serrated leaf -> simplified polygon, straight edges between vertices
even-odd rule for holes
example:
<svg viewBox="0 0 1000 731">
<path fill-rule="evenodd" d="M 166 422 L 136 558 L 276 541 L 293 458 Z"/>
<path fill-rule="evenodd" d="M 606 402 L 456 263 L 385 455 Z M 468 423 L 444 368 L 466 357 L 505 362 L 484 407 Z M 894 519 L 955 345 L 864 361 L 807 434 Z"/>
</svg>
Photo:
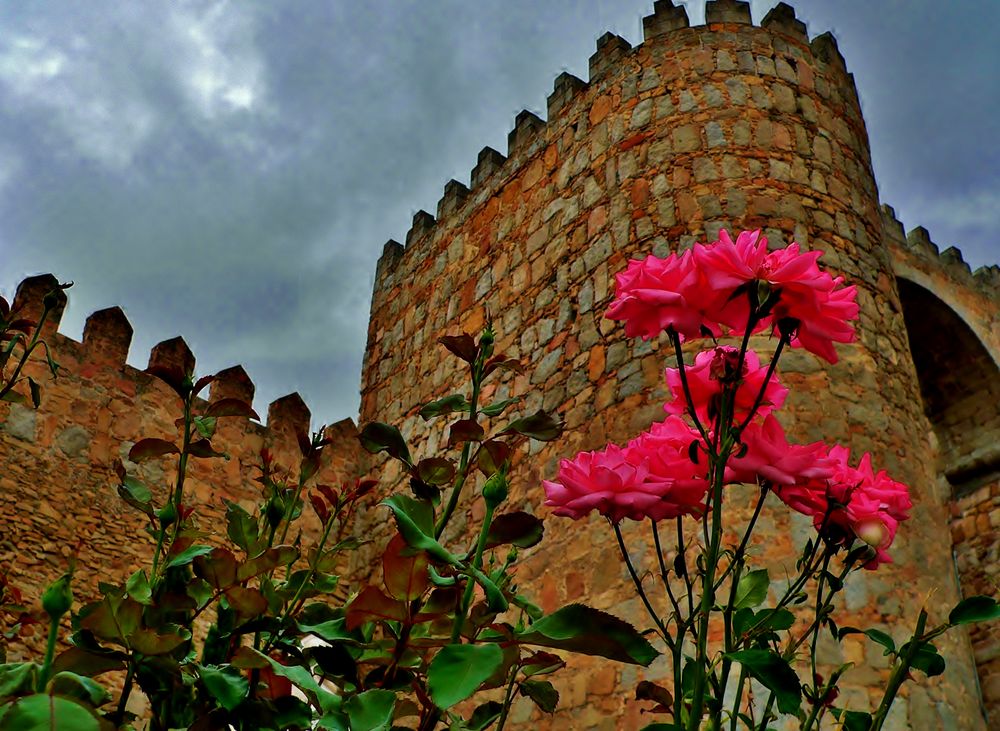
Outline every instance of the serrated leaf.
<svg viewBox="0 0 1000 731">
<path fill-rule="evenodd" d="M 166 564 L 165 568 L 174 568 L 189 564 L 196 558 L 211 553 L 213 549 L 211 546 L 201 545 L 196 544 L 188 547 L 176 555 Z"/>
<path fill-rule="evenodd" d="M 517 511 L 497 516 L 493 521 L 487 534 L 485 548 L 493 548 L 497 546 L 510 544 L 522 548 L 527 548 L 535 545 L 541 541 L 544 531 L 544 526 L 542 520 L 524 511 Z"/>
<path fill-rule="evenodd" d="M 475 645 L 467 644 L 456 644 L 443 647 L 432 660 L 427 670 L 427 684 L 430 697 L 439 708 L 447 709 L 469 697 L 490 677 L 503 661 L 503 653 L 500 647 L 494 644 Z"/>
<path fill-rule="evenodd" d="M 748 674 L 774 693 L 778 708 L 783 713 L 795 713 L 801 706 L 801 685 L 795 672 L 785 660 L 770 650 L 752 649 L 731 653 L 727 653 L 726 657 L 740 663 Z"/>
<path fill-rule="evenodd" d="M 465 728 L 469 731 L 484 731 L 498 719 L 503 710 L 503 705 L 495 701 L 489 701 L 477 707 L 467 721 L 465 721 Z"/>
<path fill-rule="evenodd" d="M 0 698 L 6 699 L 32 689 L 36 682 L 38 667 L 35 663 L 28 662 L 0 664 Z"/>
<path fill-rule="evenodd" d="M 382 620 L 405 621 L 407 614 L 407 606 L 402 602 L 387 596 L 377 587 L 368 585 L 364 588 L 346 608 L 346 626 L 348 630 L 353 630 L 367 622 Z"/>
<path fill-rule="evenodd" d="M 389 728 L 392 721 L 396 702 L 396 695 L 392 690 L 376 689 L 371 689 L 353 696 L 344 703 L 344 710 L 349 717 L 351 731 L 382 731 Z"/>
<path fill-rule="evenodd" d="M 770 581 L 767 569 L 760 569 L 748 573 L 741 577 L 737 585 L 733 608 L 740 609 L 759 606 L 766 598 Z"/>
<path fill-rule="evenodd" d="M 420 409 L 419 414 L 425 421 L 438 416 L 458 411 L 467 411 L 470 405 L 465 396 L 461 394 L 453 394 L 430 402 L 426 404 Z"/>
<path fill-rule="evenodd" d="M 75 699 L 45 694 L 35 694 L 18 699 L 8 707 L 0 720 L 0 731 L 53 731 L 70 728 L 74 731 L 100 731 L 101 724 L 93 712 Z"/>
<path fill-rule="evenodd" d="M 449 484 L 454 479 L 456 471 L 454 466 L 449 460 L 442 458 L 428 458 L 422 460 L 417 464 L 416 469 L 417 477 L 423 482 L 427 484 L 437 486 Z"/>
<path fill-rule="evenodd" d="M 832 708 L 831 712 L 837 720 L 841 721 L 843 727 L 843 731 L 867 731 L 870 729 L 872 718 L 871 714 L 866 712 L 850 711 L 836 708 Z"/>
<path fill-rule="evenodd" d="M 421 502 L 404 495 L 398 494 L 383 500 L 381 504 L 391 509 L 394 515 L 399 532 L 410 546 L 427 552 L 430 556 L 440 561 L 452 564 L 460 563 L 458 558 L 450 553 L 433 538 L 432 516 L 426 503 Z"/>
<path fill-rule="evenodd" d="M 949 615 L 949 624 L 958 625 L 1000 619 L 1000 603 L 995 599 L 988 596 L 980 595 L 967 598 L 958 603 Z"/>
<path fill-rule="evenodd" d="M 540 708 L 547 713 L 553 713 L 558 705 L 559 693 L 550 682 L 545 681 L 526 680 L 519 682 L 518 687 L 520 694 L 529 698 Z"/>
<path fill-rule="evenodd" d="M 227 534 L 234 543 L 249 554 L 255 549 L 258 539 L 258 528 L 257 523 L 249 513 L 237 503 L 226 501 Z"/>
<path fill-rule="evenodd" d="M 396 534 L 386 547 L 383 553 L 382 562 L 384 583 L 390 595 L 399 600 L 411 601 L 421 596 L 429 585 L 430 581 L 427 569 L 427 556 L 422 552 L 412 553 L 412 555 L 404 555 L 410 549 L 402 535 Z"/>
<path fill-rule="evenodd" d="M 516 635 L 517 640 L 522 643 L 605 657 L 617 661 L 648 666 L 659 654 L 634 627 L 620 619 L 604 612 L 579 604 L 571 604 L 543 617 Z"/>
<path fill-rule="evenodd" d="M 362 446 L 368 451 L 375 454 L 385 451 L 391 456 L 402 461 L 408 465 L 411 463 L 409 451 L 404 439 L 396 427 L 378 422 L 366 424 L 359 435 Z"/>
<path fill-rule="evenodd" d="M 92 707 L 97 707 L 110 700 L 111 696 L 109 692 L 98 683 L 90 678 L 73 672 L 65 671 L 55 674 L 49 681 L 46 691 L 51 695 L 65 696 L 77 699 Z"/>
<path fill-rule="evenodd" d="M 563 423 L 543 410 L 539 410 L 534 414 L 516 420 L 501 432 L 502 434 L 515 433 L 540 441 L 551 441 L 559 437 L 563 430 Z"/>
<path fill-rule="evenodd" d="M 147 606 L 152 604 L 152 592 L 147 575 L 144 570 L 139 570 L 132 574 L 126 582 L 126 592 L 130 598 L 142 604 Z"/>
<path fill-rule="evenodd" d="M 219 703 L 222 707 L 229 711 L 234 710 L 247 697 L 249 690 L 249 680 L 236 670 L 201 665 L 198 670 L 202 683 L 208 691 Z"/>
</svg>

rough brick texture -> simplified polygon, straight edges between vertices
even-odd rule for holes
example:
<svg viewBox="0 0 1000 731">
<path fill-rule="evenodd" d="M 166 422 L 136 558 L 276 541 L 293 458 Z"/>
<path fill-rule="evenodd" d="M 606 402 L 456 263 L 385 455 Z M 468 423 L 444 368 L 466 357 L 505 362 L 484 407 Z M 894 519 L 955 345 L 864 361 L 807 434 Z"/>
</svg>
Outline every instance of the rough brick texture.
<svg viewBox="0 0 1000 731">
<path fill-rule="evenodd" d="M 25 371 L 43 385 L 41 409 L 21 405 L 0 402 L 0 567 L 28 599 L 37 600 L 41 588 L 65 571 L 71 556 L 79 560 L 73 589 L 79 602 L 94 600 L 98 581 L 123 580 L 152 557 L 153 542 L 142 529 L 143 520 L 117 496 L 113 462 L 126 458 L 131 446 L 144 436 L 177 440 L 175 421 L 181 414 L 179 398 L 164 382 L 125 363 L 133 330 L 120 308 L 97 311 L 87 321 L 81 344 L 56 332 L 59 311 L 45 330 L 53 358 L 63 367 L 57 380 L 52 380 L 43 362 L 34 361 Z M 223 499 L 239 502 L 251 511 L 260 493 L 255 481 L 261 448 L 270 447 L 279 466 L 297 468 L 300 455 L 294 431 L 309 431 L 309 412 L 296 393 L 272 403 L 267 426 L 240 417 L 221 418 L 212 445 L 232 458 L 191 459 L 185 502 L 196 505 L 199 524 L 215 529 L 225 525 Z M 334 442 L 325 450 L 324 467 L 318 479 L 335 485 L 356 476 L 367 467 L 357 442 L 355 425 L 349 418 L 325 429 Z M 241 366 L 222 371 L 207 393 L 209 401 L 225 398 L 253 399 L 254 386 Z M 161 502 L 175 479 L 176 458 L 144 462 L 140 472 Z M 41 299 L 56 280 L 48 274 L 24 281 L 14 299 L 27 316 L 41 312 Z M 182 339 L 176 338 L 155 346 L 149 362 L 194 366 L 194 358 Z M 12 662 L 25 653 L 23 645 L 13 644 L 7 650 Z"/>
<path fill-rule="evenodd" d="M 913 358 L 901 295 L 910 283 L 929 292 L 972 333 L 958 357 L 979 357 L 975 378 L 998 372 L 997 271 L 967 272 L 956 252 L 930 256 L 880 207 L 855 85 L 830 33 L 808 41 L 804 27 L 784 3 L 758 27 L 750 25 L 745 2 L 709 3 L 708 26 L 690 27 L 684 9 L 663 1 L 643 24 L 646 40 L 636 48 L 610 33 L 599 40 L 587 85 L 557 79 L 547 123 L 519 114 L 506 159 L 494 153 L 472 171 L 470 191 L 460 202 L 439 205 L 440 220 L 418 213 L 404 250 L 392 242 L 379 262 L 363 376 L 361 419 L 398 422 L 418 452 L 431 453 L 445 442 L 445 419 L 427 426 L 415 413 L 421 403 L 454 391 L 464 380 L 458 362 L 445 358 L 435 340 L 443 334 L 476 333 L 491 312 L 499 333 L 498 349 L 521 358 L 528 372 L 487 391 L 487 400 L 528 392 L 522 413 L 544 406 L 565 416 L 568 434 L 516 464 L 513 500 L 543 515 L 540 479 L 554 476 L 559 458 L 627 439 L 662 416 L 665 343 L 626 340 L 621 327 L 601 318 L 613 292 L 613 277 L 633 255 L 660 254 L 715 237 L 720 228 L 762 228 L 775 246 L 792 241 L 825 251 L 824 265 L 859 286 L 859 342 L 839 348 L 840 362 L 832 367 L 798 350 L 783 359 L 783 379 L 793 390 L 783 419 L 800 440 L 826 439 L 876 453 L 875 462 L 912 486 L 916 508 L 893 548 L 896 564 L 852 579 L 838 621 L 904 631 L 922 603 L 940 620 L 960 597 L 948 522 L 956 463 L 983 458 L 976 479 L 990 474 L 987 432 L 995 439 L 996 420 L 983 420 L 963 403 L 941 410 L 931 394 L 956 392 L 957 382 L 920 382 L 948 375 Z M 605 523 L 549 519 L 544 543 L 524 558 L 519 577 L 548 610 L 579 599 L 646 626 Z M 638 679 L 663 677 L 669 669 L 660 661 L 646 671 L 576 657 L 556 683 L 562 694 L 559 712 L 547 718 L 519 700 L 511 718 L 522 728 L 636 729 L 647 722 L 630 698 Z M 901 697 L 886 728 L 985 728 L 968 635 L 955 631 L 942 641 L 950 671 Z M 822 654 L 825 670 L 853 661 L 844 696 L 851 707 L 864 709 L 878 698 L 889 671 L 878 647 L 851 638 Z M 778 572 L 811 529 L 785 511 L 776 509 L 763 517 L 757 553 Z M 640 559 L 653 556 L 643 527 L 628 525 L 626 531 Z M 745 516 L 748 496 L 732 491 L 729 503 Z M 996 567 L 995 542 L 984 539 L 994 554 L 980 559 Z M 458 523 L 474 525 L 480 516 L 471 510 Z M 980 381 L 962 397 L 988 393 Z M 395 467 L 386 466 L 387 484 L 399 476 Z M 763 338 L 754 344 L 764 352 L 774 347 Z"/>
</svg>

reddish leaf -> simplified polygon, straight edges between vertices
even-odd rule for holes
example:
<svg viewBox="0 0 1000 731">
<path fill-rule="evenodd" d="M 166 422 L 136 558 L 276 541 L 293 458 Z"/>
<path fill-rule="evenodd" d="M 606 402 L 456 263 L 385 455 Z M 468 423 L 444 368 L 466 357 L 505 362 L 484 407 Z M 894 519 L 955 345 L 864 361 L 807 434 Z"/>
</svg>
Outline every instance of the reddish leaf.
<svg viewBox="0 0 1000 731">
<path fill-rule="evenodd" d="M 377 587 L 369 585 L 365 587 L 346 609 L 346 626 L 349 631 L 357 628 L 366 622 L 384 620 L 405 621 L 407 614 L 406 605 L 402 602 L 387 596 Z"/>
<path fill-rule="evenodd" d="M 639 681 L 635 691 L 635 699 L 652 701 L 657 704 L 650 712 L 659 713 L 673 713 L 673 697 L 669 690 L 653 683 L 649 681 Z"/>
<path fill-rule="evenodd" d="M 190 388 L 187 376 L 179 367 L 173 366 L 162 366 L 158 365 L 148 368 L 146 372 L 158 378 L 166 383 L 183 399 L 187 397 Z"/>
<path fill-rule="evenodd" d="M 307 433 L 303 431 L 297 431 L 295 435 L 300 451 L 303 456 L 309 455 L 313 450 L 312 442 Z"/>
<path fill-rule="evenodd" d="M 30 334 L 30 331 L 38 324 L 33 319 L 21 318 L 13 321 L 6 326 L 8 330 L 21 332 L 26 335 Z"/>
<path fill-rule="evenodd" d="M 471 364 L 475 361 L 478 350 L 475 341 L 471 335 L 464 334 L 457 336 L 444 336 L 439 338 L 438 342 L 455 355 L 461 359 Z"/>
<path fill-rule="evenodd" d="M 382 556 L 384 583 L 391 597 L 402 600 L 412 600 L 422 596 L 429 584 L 426 554 L 421 551 L 409 556 L 404 554 L 411 551 L 402 536 L 397 534 L 388 544 Z"/>
<path fill-rule="evenodd" d="M 527 548 L 535 545 L 541 541 L 544 531 L 542 520 L 524 511 L 517 511 L 497 516 L 491 525 L 486 540 L 485 548 L 492 548 L 500 545 L 511 544 L 523 548 Z"/>
<path fill-rule="evenodd" d="M 300 481 L 305 482 L 318 472 L 321 466 L 320 459 L 320 451 L 314 451 L 302 459 L 300 465 Z"/>
<path fill-rule="evenodd" d="M 324 525 L 329 519 L 329 510 L 323 499 L 318 495 L 311 493 L 309 496 L 309 500 L 321 521 Z"/>
<path fill-rule="evenodd" d="M 247 646 L 240 646 L 232 656 L 229 663 L 234 667 L 245 670 L 254 669 L 260 670 L 271 666 L 265 657 Z"/>
<path fill-rule="evenodd" d="M 93 677 L 106 672 L 126 669 L 123 660 L 128 656 L 122 653 L 103 650 L 99 651 L 91 651 L 78 647 L 70 647 L 55 658 L 52 668 L 53 675 L 66 671 L 89 677 Z"/>
<path fill-rule="evenodd" d="M 339 496 L 336 490 L 327 485 L 316 485 L 316 489 L 325 497 L 332 509 L 336 509 L 339 504 Z"/>
<path fill-rule="evenodd" d="M 142 614 L 142 605 L 131 599 L 127 598 L 122 600 L 107 597 L 104 599 L 87 606 L 80 612 L 80 627 L 90 631 L 100 639 L 124 643 L 126 638 L 139 626 Z"/>
<path fill-rule="evenodd" d="M 151 629 L 142 628 L 133 632 L 129 638 L 129 645 L 136 651 L 144 655 L 151 656 L 166 654 L 172 651 L 184 642 L 190 639 L 190 633 L 179 627 L 177 632 L 169 631 L 161 634 Z"/>
<path fill-rule="evenodd" d="M 128 457 L 131 462 L 140 462 L 149 459 L 163 456 L 169 454 L 179 454 L 180 450 L 175 444 L 166 440 L 155 438 L 147 438 L 139 441 L 130 449 Z"/>
<path fill-rule="evenodd" d="M 550 674 L 566 665 L 565 661 L 557 655 L 542 651 L 538 651 L 521 661 L 521 669 L 526 676 Z"/>
<path fill-rule="evenodd" d="M 278 546 L 266 550 L 261 555 L 249 560 L 239 567 L 237 574 L 238 581 L 242 582 L 257 575 L 268 572 L 279 566 L 289 564 L 296 560 L 299 554 L 298 550 L 291 546 Z"/>
<path fill-rule="evenodd" d="M 512 371 L 524 376 L 525 370 L 522 364 L 518 359 L 509 357 L 501 354 L 493 357 L 484 366 L 484 377 L 498 369 Z"/>
<path fill-rule="evenodd" d="M 201 439 L 190 444 L 188 450 L 188 454 L 195 457 L 206 458 L 225 456 L 225 453 L 215 450 L 212 446 L 210 441 L 206 439 Z"/>
<path fill-rule="evenodd" d="M 194 385 L 193 390 L 194 396 L 201 392 L 204 388 L 216 380 L 216 375 L 207 375 L 198 379 L 198 380 Z"/>
<path fill-rule="evenodd" d="M 425 483 L 432 485 L 444 485 L 450 483 L 454 477 L 456 471 L 454 465 L 446 459 L 442 458 L 428 458 L 420 461 L 416 467 L 416 476 Z"/>
<path fill-rule="evenodd" d="M 193 561 L 194 574 L 206 581 L 218 591 L 234 584 L 237 580 L 237 569 L 238 563 L 236 557 L 229 551 L 223 548 L 214 548 L 210 553 L 196 557 Z"/>
<path fill-rule="evenodd" d="M 455 422 L 451 425 L 449 436 L 448 445 L 453 446 L 465 442 L 476 442 L 481 441 L 485 434 L 483 427 L 471 419 L 463 419 Z"/>
<path fill-rule="evenodd" d="M 226 590 L 225 595 L 231 606 L 240 614 L 243 619 L 249 619 L 263 614 L 268 608 L 268 601 L 258 589 L 238 586 L 233 586 Z"/>
<path fill-rule="evenodd" d="M 562 433 L 564 426 L 562 422 L 543 410 L 538 410 L 536 413 L 516 420 L 509 425 L 502 433 L 517 433 L 539 441 L 551 441 L 559 437 Z"/>
<path fill-rule="evenodd" d="M 491 476 L 500 470 L 509 457 L 510 453 L 510 448 L 505 442 L 496 439 L 492 439 L 483 443 L 482 448 L 479 452 L 477 460 L 477 464 L 481 472 L 487 477 Z"/>
<path fill-rule="evenodd" d="M 237 416 L 251 418 L 259 421 L 260 417 L 249 404 L 242 400 L 234 398 L 224 398 L 210 404 L 205 413 L 206 416 L 217 417 Z"/>
<path fill-rule="evenodd" d="M 374 479 L 358 479 L 355 483 L 355 487 L 351 494 L 350 499 L 356 501 L 368 493 L 378 485 L 378 481 Z"/>
</svg>

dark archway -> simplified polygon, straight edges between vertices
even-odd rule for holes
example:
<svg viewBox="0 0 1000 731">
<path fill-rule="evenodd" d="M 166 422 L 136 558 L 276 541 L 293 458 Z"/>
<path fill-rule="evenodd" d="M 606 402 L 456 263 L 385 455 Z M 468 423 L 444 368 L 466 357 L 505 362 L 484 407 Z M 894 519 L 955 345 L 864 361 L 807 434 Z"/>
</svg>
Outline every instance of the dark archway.
<svg viewBox="0 0 1000 731">
<path fill-rule="evenodd" d="M 897 280 L 911 352 L 918 376 L 925 410 L 939 442 L 939 471 L 951 486 L 951 522 L 954 558 L 964 596 L 993 595 L 1000 584 L 1000 388 L 1000 368 L 968 325 L 946 304 L 928 290 L 906 279 Z M 988 719 L 1000 719 L 1000 627 L 994 623 L 976 625 L 969 631 Z"/>
</svg>

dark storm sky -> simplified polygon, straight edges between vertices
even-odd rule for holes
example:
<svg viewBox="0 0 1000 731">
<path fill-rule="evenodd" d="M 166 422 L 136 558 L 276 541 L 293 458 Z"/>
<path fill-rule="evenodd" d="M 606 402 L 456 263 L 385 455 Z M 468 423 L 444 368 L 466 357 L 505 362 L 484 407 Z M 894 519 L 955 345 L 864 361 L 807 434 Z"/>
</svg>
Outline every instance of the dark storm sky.
<svg viewBox="0 0 1000 731">
<path fill-rule="evenodd" d="M 0 291 L 9 297 L 23 276 L 48 271 L 75 283 L 61 331 L 78 339 L 90 311 L 121 304 L 136 330 L 129 361 L 143 368 L 152 344 L 181 333 L 188 340 L 204 373 L 242 362 L 257 385 L 259 411 L 277 396 L 297 389 L 313 409 L 314 425 L 357 414 L 359 376 L 375 262 L 387 238 L 402 240 L 416 209 L 434 210 L 444 182 L 453 177 L 465 182 L 483 144 L 505 151 L 507 132 L 521 107 L 542 113 L 554 77 L 563 69 L 585 78 L 596 38 L 609 29 L 638 44 L 641 16 L 651 12 L 652 0 L 389 1 L 173 2 L 91 0 L 0 4 Z M 923 224 L 942 247 L 956 243 L 973 266 L 1000 261 L 1000 148 L 997 144 L 1000 109 L 1000 53 L 984 29 L 1000 27 L 1000 2 L 913 0 L 801 0 L 793 4 L 813 35 L 833 29 L 861 93 L 882 200 L 893 205 L 907 229 Z M 693 25 L 704 21 L 703 4 L 692 1 L 687 8 Z M 756 22 L 776 3 L 752 2 Z"/>
</svg>

